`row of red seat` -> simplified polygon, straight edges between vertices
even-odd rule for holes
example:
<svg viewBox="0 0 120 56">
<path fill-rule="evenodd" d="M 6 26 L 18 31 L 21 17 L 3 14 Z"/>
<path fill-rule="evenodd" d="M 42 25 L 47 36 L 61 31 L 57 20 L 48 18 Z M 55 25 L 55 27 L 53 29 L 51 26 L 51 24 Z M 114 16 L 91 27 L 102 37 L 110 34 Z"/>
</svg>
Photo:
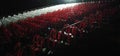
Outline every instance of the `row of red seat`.
<svg viewBox="0 0 120 56">
<path fill-rule="evenodd" d="M 7 54 L 9 55 L 16 56 L 20 56 L 24 55 L 23 53 L 24 49 L 25 49 L 29 48 L 31 51 L 33 56 L 35 56 L 36 51 L 37 52 L 41 52 L 42 48 L 46 48 L 53 49 L 59 44 L 61 44 L 70 45 L 72 38 L 78 37 L 82 37 L 84 33 L 88 33 L 86 32 L 94 30 L 96 26 L 93 24 L 98 24 L 99 27 L 102 22 L 103 17 L 105 17 L 114 14 L 116 12 L 116 8 L 105 8 L 106 7 L 105 5 L 107 4 L 90 3 L 86 3 L 88 4 L 81 4 L 70 8 L 66 8 L 61 10 L 56 11 L 47 13 L 48 14 L 43 14 L 39 16 L 35 16 L 34 18 L 27 18 L 24 20 L 20 20 L 14 23 L 10 23 L 9 25 L 5 27 L 6 26 L 1 26 L 0 29 L 0 36 L 3 42 L 0 43 L 2 44 L 4 42 L 8 44 L 11 42 L 9 41 L 15 42 L 16 42 L 15 45 L 16 48 L 13 47 L 13 49 L 17 50 L 14 55 L 12 54 Z M 104 11 L 114 11 L 109 14 L 109 15 Z M 23 40 L 25 39 L 25 41 L 29 40 L 28 43 L 25 44 Z M 60 27 L 62 27 L 61 29 L 57 29 Z M 10 53 L 13 52 L 15 51 L 11 51 Z M 99 8 L 103 8 L 104 9 L 102 9 Z M 100 10 L 99 10 L 97 9 L 101 9 Z M 94 13 L 93 11 L 94 9 Z M 83 15 L 85 16 L 82 16 Z M 14 38 L 14 41 L 13 40 Z"/>
</svg>

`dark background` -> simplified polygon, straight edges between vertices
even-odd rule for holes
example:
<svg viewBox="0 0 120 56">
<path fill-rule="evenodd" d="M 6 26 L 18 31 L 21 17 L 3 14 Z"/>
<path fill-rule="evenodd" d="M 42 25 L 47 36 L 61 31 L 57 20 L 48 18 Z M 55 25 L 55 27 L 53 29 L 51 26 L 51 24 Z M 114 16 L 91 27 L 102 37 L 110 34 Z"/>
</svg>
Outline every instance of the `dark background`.
<svg viewBox="0 0 120 56">
<path fill-rule="evenodd" d="M 54 55 L 59 56 L 69 56 L 69 55 L 73 56 L 84 55 L 88 55 L 88 53 L 90 54 L 94 54 L 98 53 L 98 55 L 103 54 L 119 54 L 120 52 L 120 24 L 119 20 L 120 18 L 119 14 L 120 15 L 119 11 L 117 11 L 119 12 L 114 15 L 110 17 L 109 24 L 105 25 L 107 24 L 103 25 L 104 26 L 100 29 L 98 29 L 92 32 L 87 35 L 87 38 L 84 38 L 80 40 L 76 40 L 76 42 L 70 47 L 63 48 L 61 49 L 57 49 Z M 25 11 L 26 11 L 38 8 L 54 5 L 59 4 L 66 3 L 68 2 L 63 2 L 59 0 L 8 0 L 10 1 L 6 0 L 2 0 L 4 1 L 0 1 L 0 18 L 4 17 L 2 16 L 8 17 L 6 16 L 11 15 L 21 13 Z M 76 1 L 78 2 L 82 1 L 80 0 Z M 117 0 L 116 2 L 118 2 Z"/>
</svg>

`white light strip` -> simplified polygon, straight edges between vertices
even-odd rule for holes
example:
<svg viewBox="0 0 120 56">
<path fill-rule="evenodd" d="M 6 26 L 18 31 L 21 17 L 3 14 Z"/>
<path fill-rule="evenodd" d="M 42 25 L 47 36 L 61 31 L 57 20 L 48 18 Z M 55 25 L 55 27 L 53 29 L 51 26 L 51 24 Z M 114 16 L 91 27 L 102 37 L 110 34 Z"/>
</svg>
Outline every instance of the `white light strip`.
<svg viewBox="0 0 120 56">
<path fill-rule="evenodd" d="M 46 13 L 55 11 L 59 10 L 63 10 L 61 9 L 73 6 L 80 4 L 83 4 L 81 3 L 71 3 L 69 4 L 62 4 L 48 7 L 40 9 L 38 9 L 31 11 L 25 12 L 22 14 L 15 15 L 11 16 L 6 17 L 8 18 L 3 17 L 0 21 L 0 27 L 3 23 L 3 25 L 6 25 L 10 23 L 11 22 L 16 22 L 17 20 L 26 19 L 28 17 L 34 17 L 42 14 L 46 14 Z"/>
<path fill-rule="evenodd" d="M 76 2 L 76 0 L 61 0 L 64 2 Z"/>
</svg>

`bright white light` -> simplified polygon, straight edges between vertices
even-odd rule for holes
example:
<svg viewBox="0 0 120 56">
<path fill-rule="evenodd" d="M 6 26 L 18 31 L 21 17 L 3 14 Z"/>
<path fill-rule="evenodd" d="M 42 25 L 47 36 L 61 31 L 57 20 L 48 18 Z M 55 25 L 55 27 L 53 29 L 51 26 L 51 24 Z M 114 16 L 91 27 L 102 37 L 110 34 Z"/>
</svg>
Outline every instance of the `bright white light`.
<svg viewBox="0 0 120 56">
<path fill-rule="evenodd" d="M 76 0 L 62 0 L 65 2 L 76 2 Z"/>
<path fill-rule="evenodd" d="M 56 42 L 57 42 L 57 40 L 53 40 Z"/>
<path fill-rule="evenodd" d="M 45 52 L 46 50 L 46 48 L 43 48 L 42 51 Z"/>
<path fill-rule="evenodd" d="M 60 42 L 63 43 L 63 41 Z"/>
</svg>

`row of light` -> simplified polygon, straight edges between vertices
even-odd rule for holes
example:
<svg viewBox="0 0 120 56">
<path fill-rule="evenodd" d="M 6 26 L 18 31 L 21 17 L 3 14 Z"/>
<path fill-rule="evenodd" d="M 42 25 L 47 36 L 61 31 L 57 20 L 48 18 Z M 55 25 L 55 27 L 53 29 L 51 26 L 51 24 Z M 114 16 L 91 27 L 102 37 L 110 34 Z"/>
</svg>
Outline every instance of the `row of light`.
<svg viewBox="0 0 120 56">
<path fill-rule="evenodd" d="M 64 4 L 53 6 L 40 9 L 38 9 L 34 10 L 21 13 L 20 13 L 17 15 L 10 16 L 6 17 L 3 17 L 0 21 L 0 27 L 2 25 L 6 25 L 10 23 L 11 22 L 16 22 L 18 20 L 26 19 L 28 17 L 32 17 L 32 18 L 36 16 L 38 16 L 42 14 L 46 14 L 46 13 L 55 11 L 64 9 L 65 8 L 73 6 L 80 4 L 87 3 L 87 2 L 83 2 L 81 3 L 76 3 Z M 77 0 L 62 0 L 62 2 L 77 2 Z M 97 2 L 93 1 L 88 2 L 90 3 L 97 3 L 95 2 L 100 3 L 103 1 L 95 1 Z M 109 2 L 108 0 L 107 2 Z M 84 1 L 85 0 L 83 0 L 83 1 Z"/>
<path fill-rule="evenodd" d="M 40 9 L 33 10 L 31 11 L 20 13 L 17 15 L 10 16 L 6 17 L 3 17 L 0 21 L 0 27 L 2 25 L 6 25 L 10 23 L 11 22 L 16 22 L 18 20 L 26 19 L 28 17 L 32 17 L 32 18 L 36 16 L 38 16 L 42 14 L 46 14 L 46 13 L 55 11 L 64 9 L 65 8 L 66 8 L 80 4 L 82 3 L 71 3 L 69 4 L 64 4 L 52 6 Z"/>
<path fill-rule="evenodd" d="M 0 21 L 0 27 L 2 25 L 6 25 L 10 23 L 11 22 L 16 22 L 17 20 L 26 19 L 28 17 L 33 17 L 38 16 L 42 14 L 46 14 L 46 13 L 55 11 L 60 10 L 64 8 L 70 7 L 73 6 L 80 4 L 86 3 L 88 2 L 83 2 L 81 3 L 76 3 L 64 4 L 53 6 L 40 9 L 29 11 L 21 13 L 20 13 L 17 15 L 10 16 L 6 17 L 3 17 Z M 106 2 L 110 2 L 112 1 L 108 1 L 104 0 L 106 1 L 90 1 L 87 3 L 99 3 Z M 63 2 L 77 2 L 77 0 L 60 0 Z M 83 1 L 85 0 L 80 0 Z"/>
</svg>

